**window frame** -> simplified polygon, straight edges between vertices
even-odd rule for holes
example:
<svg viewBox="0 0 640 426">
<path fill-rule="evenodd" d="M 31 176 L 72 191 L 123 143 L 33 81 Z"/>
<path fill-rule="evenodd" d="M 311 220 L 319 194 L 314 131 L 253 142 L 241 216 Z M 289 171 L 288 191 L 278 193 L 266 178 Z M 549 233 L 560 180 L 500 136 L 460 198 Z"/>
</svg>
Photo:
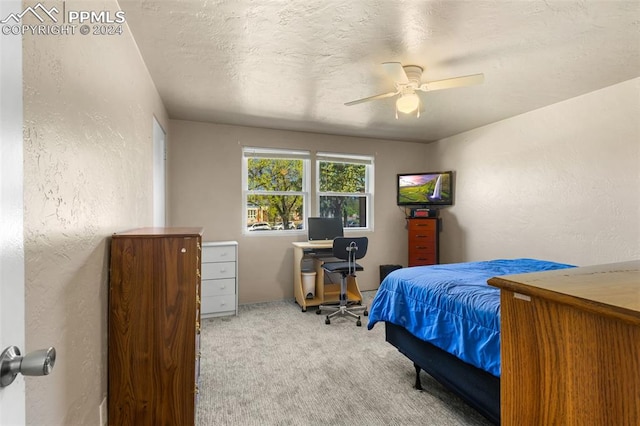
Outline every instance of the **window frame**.
<svg viewBox="0 0 640 426">
<path fill-rule="evenodd" d="M 311 177 L 310 179 L 311 159 L 311 155 L 310 151 L 290 149 L 254 147 L 242 147 L 242 234 L 254 236 L 257 235 L 268 235 L 272 236 L 279 235 L 297 235 L 302 233 L 306 233 L 306 221 L 310 211 Z M 248 213 L 249 206 L 248 199 L 252 195 L 273 195 L 302 196 L 302 219 L 305 225 L 302 229 L 297 229 L 269 230 L 269 232 L 249 232 Z M 296 191 L 249 190 L 248 186 L 249 182 L 248 174 L 249 170 L 248 163 L 250 158 L 277 159 L 302 160 L 302 191 Z"/>
<path fill-rule="evenodd" d="M 320 217 L 320 197 L 325 196 L 354 197 L 365 197 L 366 201 L 366 226 L 352 227 L 343 227 L 344 231 L 372 231 L 374 228 L 374 217 L 373 212 L 374 192 L 375 186 L 374 182 L 375 170 L 375 155 L 351 154 L 328 152 L 317 152 L 315 156 L 315 189 L 314 194 L 316 215 Z M 320 192 L 320 162 L 330 162 L 352 164 L 365 165 L 365 173 L 364 192 Z"/>
</svg>

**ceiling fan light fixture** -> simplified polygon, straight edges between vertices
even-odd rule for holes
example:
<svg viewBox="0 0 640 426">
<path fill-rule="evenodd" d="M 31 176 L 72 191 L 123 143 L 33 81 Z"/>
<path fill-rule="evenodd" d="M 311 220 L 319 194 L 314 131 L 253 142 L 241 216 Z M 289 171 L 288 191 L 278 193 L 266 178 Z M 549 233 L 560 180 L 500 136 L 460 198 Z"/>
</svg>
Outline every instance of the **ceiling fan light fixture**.
<svg viewBox="0 0 640 426">
<path fill-rule="evenodd" d="M 418 95 L 414 93 L 407 93 L 398 98 L 396 102 L 396 106 L 397 110 L 403 113 L 408 114 L 418 109 L 420 102 Z"/>
</svg>

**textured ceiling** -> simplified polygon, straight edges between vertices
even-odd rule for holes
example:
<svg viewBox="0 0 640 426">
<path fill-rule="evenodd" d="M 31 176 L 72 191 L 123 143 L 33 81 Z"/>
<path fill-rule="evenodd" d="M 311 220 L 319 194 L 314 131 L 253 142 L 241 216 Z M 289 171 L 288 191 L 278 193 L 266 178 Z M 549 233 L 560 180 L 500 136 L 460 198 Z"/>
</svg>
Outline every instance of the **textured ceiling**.
<svg viewBox="0 0 640 426">
<path fill-rule="evenodd" d="M 425 142 L 446 137 L 640 76 L 640 1 L 569 1 L 399 1 L 391 0 L 327 1 L 297 0 L 281 1 L 253 0 L 119 0 L 119 4 L 171 118 L 209 122 Z M 394 97 L 346 107 L 345 102 L 393 90 L 393 83 L 379 64 L 390 60 L 424 67 L 423 82 L 477 73 L 486 75 L 482 85 L 419 94 L 423 104 L 421 117 L 402 115 L 395 119 Z"/>
</svg>

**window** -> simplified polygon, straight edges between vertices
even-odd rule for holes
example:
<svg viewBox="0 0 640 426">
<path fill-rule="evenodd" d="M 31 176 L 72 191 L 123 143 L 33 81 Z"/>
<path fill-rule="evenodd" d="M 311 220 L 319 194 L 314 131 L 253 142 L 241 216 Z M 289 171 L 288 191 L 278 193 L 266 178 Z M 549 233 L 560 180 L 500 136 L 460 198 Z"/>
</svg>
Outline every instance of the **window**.
<svg viewBox="0 0 640 426">
<path fill-rule="evenodd" d="M 325 153 L 318 153 L 316 158 L 317 202 L 320 217 L 342 217 L 344 228 L 372 228 L 371 210 L 373 195 L 374 158 L 370 156 L 362 156 Z"/>
<path fill-rule="evenodd" d="M 304 227 L 305 213 L 308 209 L 309 179 L 309 164 L 310 153 L 306 151 L 298 151 L 256 148 L 243 148 L 243 169 L 244 211 L 245 228 L 247 232 L 266 231 L 289 231 Z"/>
</svg>

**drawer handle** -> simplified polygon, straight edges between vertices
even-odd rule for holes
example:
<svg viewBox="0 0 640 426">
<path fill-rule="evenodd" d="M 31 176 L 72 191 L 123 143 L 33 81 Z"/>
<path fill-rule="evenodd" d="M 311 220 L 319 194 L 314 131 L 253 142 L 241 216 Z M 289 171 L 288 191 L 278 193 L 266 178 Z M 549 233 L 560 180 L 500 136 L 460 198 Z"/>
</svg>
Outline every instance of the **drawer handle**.
<svg viewBox="0 0 640 426">
<path fill-rule="evenodd" d="M 225 290 L 226 288 L 226 286 L 224 285 L 220 287 L 220 290 Z"/>
<path fill-rule="evenodd" d="M 226 268 L 221 268 L 220 271 L 220 273 L 225 273 L 227 271 Z"/>
</svg>

